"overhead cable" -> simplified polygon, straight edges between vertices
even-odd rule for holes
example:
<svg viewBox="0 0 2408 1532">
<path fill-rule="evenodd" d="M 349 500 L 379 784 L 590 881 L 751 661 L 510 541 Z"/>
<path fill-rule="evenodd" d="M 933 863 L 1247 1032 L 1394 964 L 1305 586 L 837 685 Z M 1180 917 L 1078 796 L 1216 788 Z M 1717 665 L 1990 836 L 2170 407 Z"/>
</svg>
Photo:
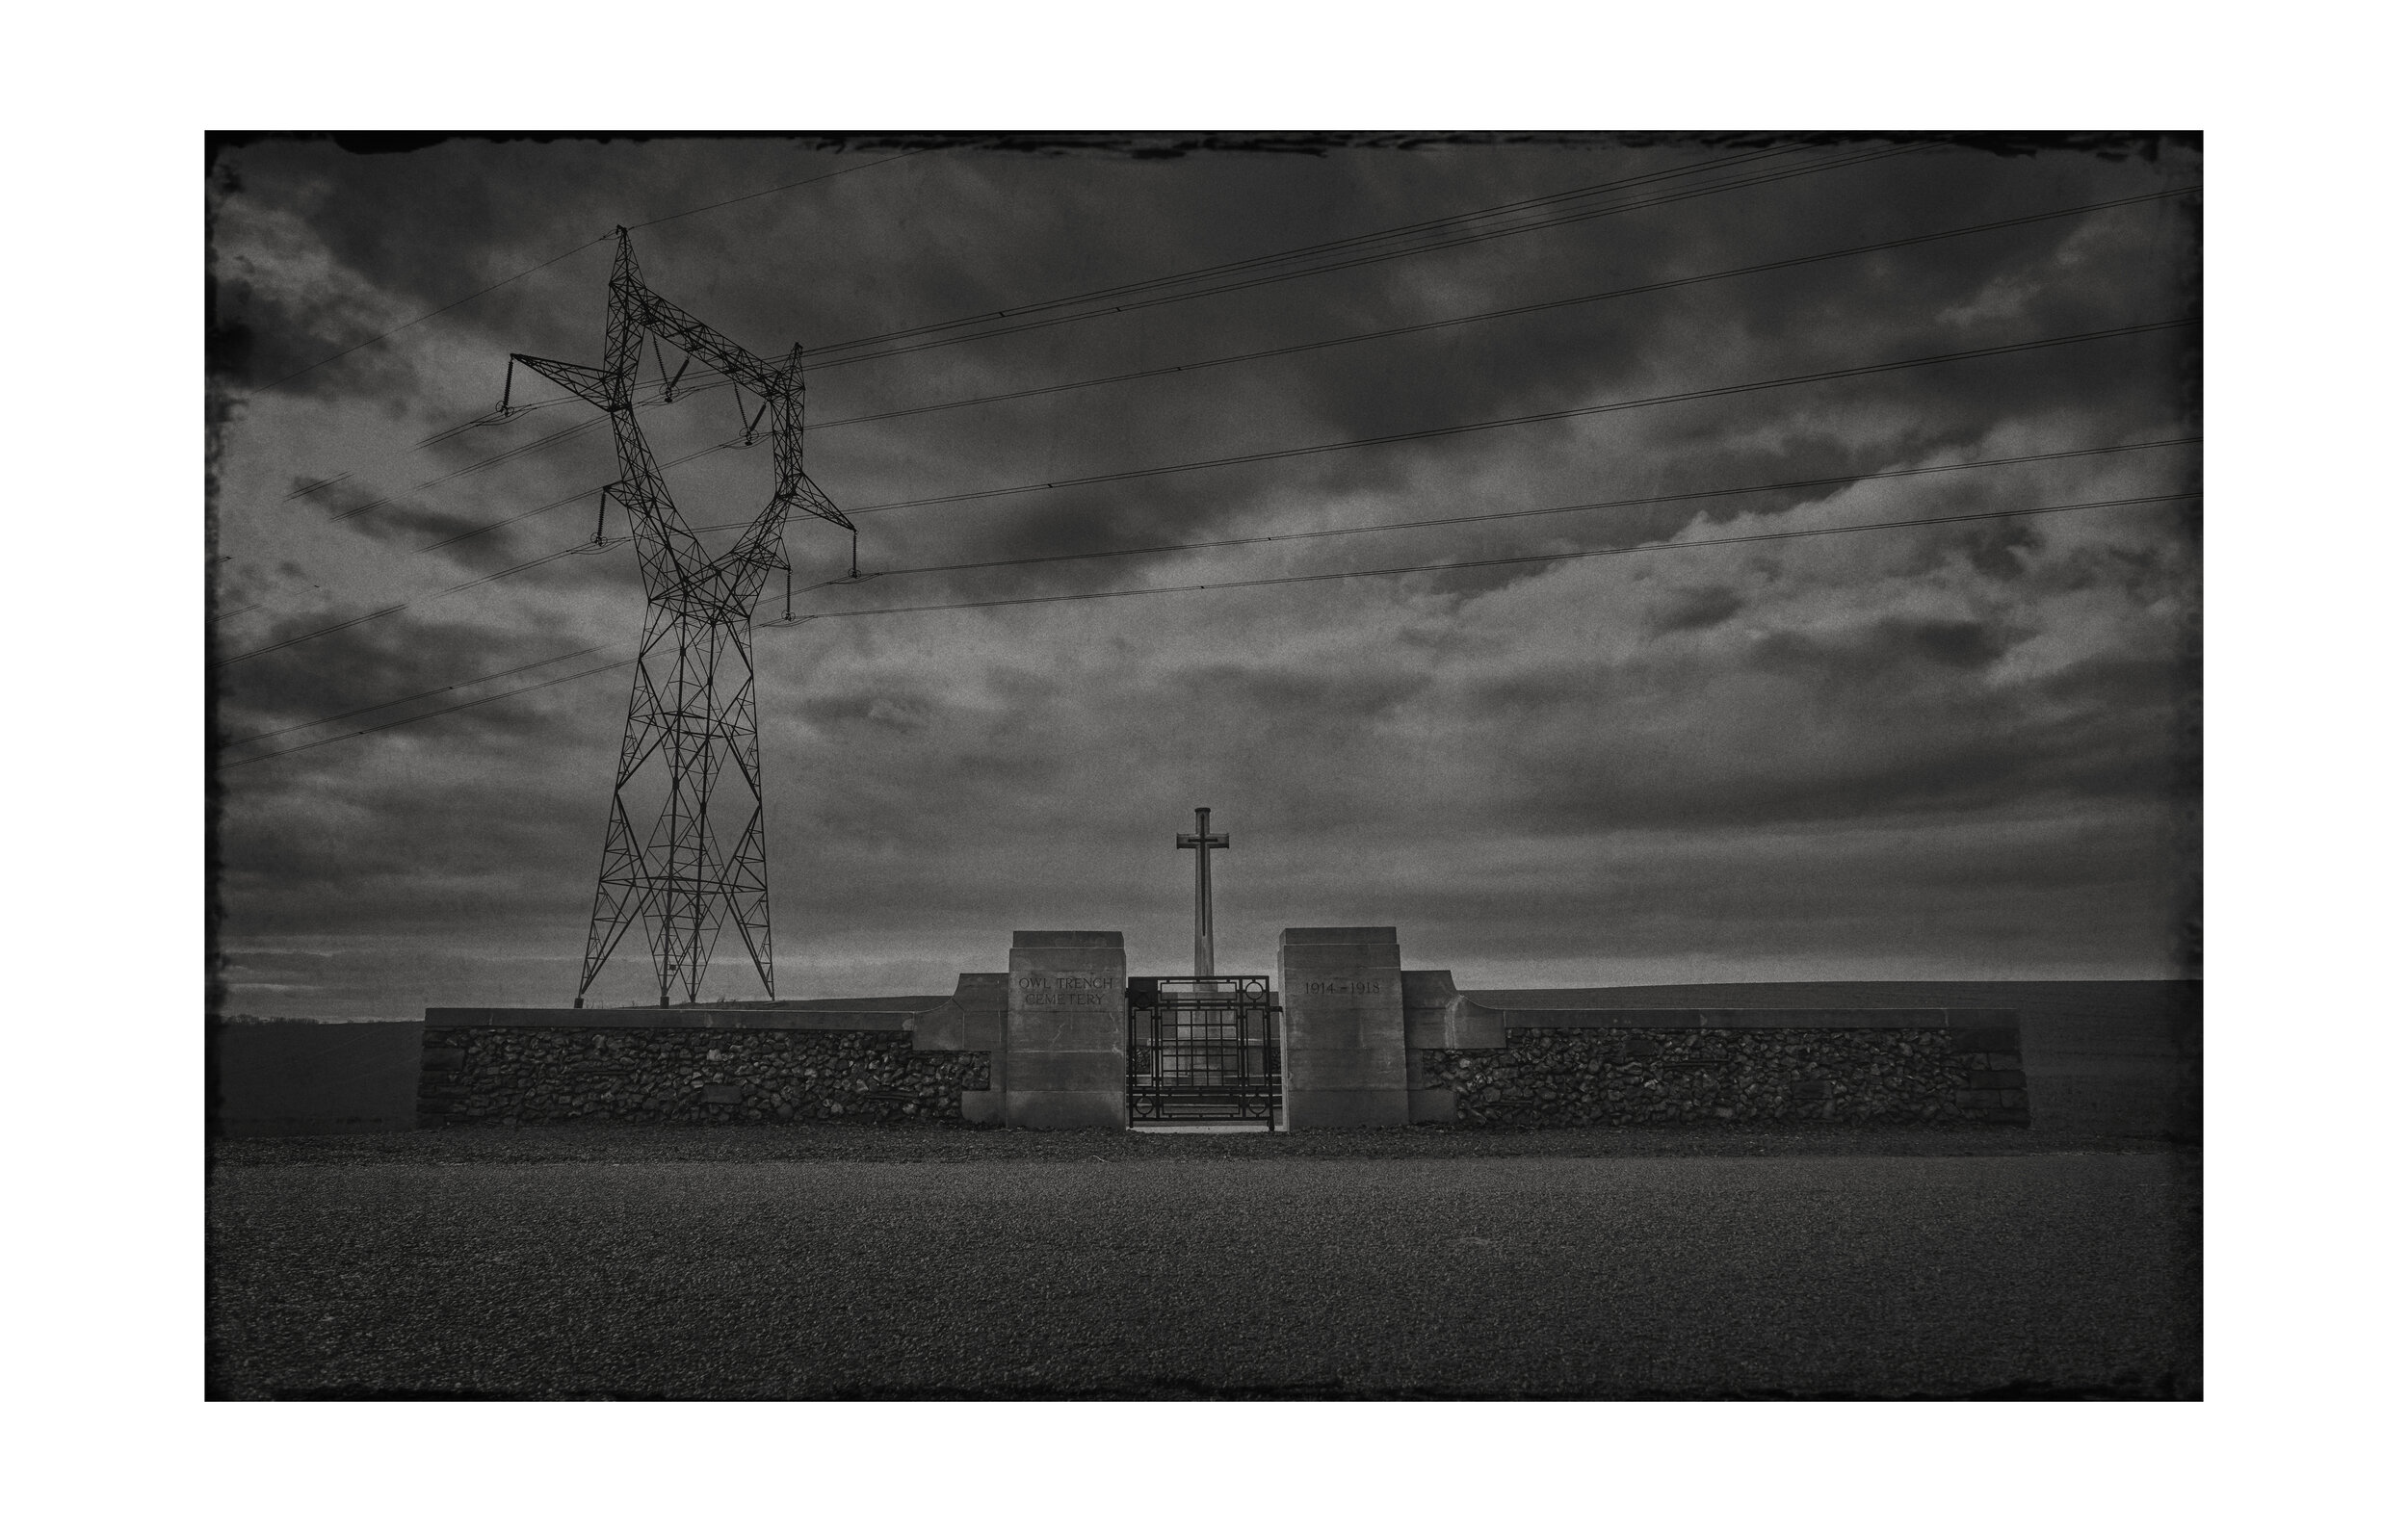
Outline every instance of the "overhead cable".
<svg viewBox="0 0 2408 1532">
<path fill-rule="evenodd" d="M 1058 308 L 1133 296 L 1218 276 L 1258 272 L 1261 268 L 1318 255 L 1358 251 L 1362 247 L 1589 198 L 1664 181 L 1709 174 L 1799 151 L 1767 148 L 1622 178 L 1586 184 L 1562 191 L 1259 254 L 981 312 L 955 319 L 891 329 L 802 350 L 805 359 L 872 345 L 913 339 L 1001 320 L 1013 320 Z M 1824 160 L 1799 173 L 1810 173 L 1832 163 Z M 1904 151 L 1892 146 L 1877 152 L 1885 156 Z M 1520 232 L 1517 227 L 1496 232 Z"/>
<path fill-rule="evenodd" d="M 249 391 L 254 394 L 268 392 L 329 363 L 380 342 L 594 247 L 609 243 L 615 234 L 606 234 L 580 244 L 450 302 L 439 306 Z M 889 163 L 924 151 L 913 149 L 878 160 L 851 166 L 758 192 L 669 215 L 628 226 L 645 227 L 778 192 L 792 189 Z"/>
<path fill-rule="evenodd" d="M 1473 569 L 1516 564 L 1830 535 L 1838 533 L 1929 526 L 2198 499 L 2198 490 L 2179 493 L 2109 499 L 2013 509 L 1692 539 L 1671 539 L 1632 545 L 1351 570 L 1182 584 L 825 611 L 764 623 L 765 628 L 786 627 L 825 619 L 1018 606 L 1252 587 Z"/>
<path fill-rule="evenodd" d="M 1699 165 L 1679 167 L 1621 180 L 1599 183 L 1487 208 L 1276 251 L 1190 271 L 991 311 L 955 320 L 907 326 L 806 350 L 804 355 L 822 354 L 899 339 L 903 339 L 1058 307 L 1194 280 L 1206 275 L 1273 264 L 1316 252 L 1396 238 L 1402 234 L 1466 221 L 1538 205 L 1599 195 L 1607 191 L 1724 169 L 1795 151 L 1769 147 Z M 261 387 L 255 392 L 264 392 L 392 335 L 599 244 L 607 243 L 613 236 L 605 235 L 418 317 Z M 627 226 L 642 228 L 882 164 L 925 150 L 908 150 L 905 154 L 856 166 Z M 414 445 L 422 448 L 497 419 L 490 413 L 433 433 Z M 1793 173 L 1807 173 L 1871 158 L 1883 158 L 1912 150 L 1894 146 L 1866 155 L 1806 167 Z M 298 496 L 324 483 L 294 492 Z M 1511 228 L 1502 233 L 1522 232 Z"/>
<path fill-rule="evenodd" d="M 215 748 L 231 749 L 415 701 L 440 695 L 595 652 L 605 646 L 593 645 L 433 688 L 349 710 L 345 712 L 223 742 Z"/>
<path fill-rule="evenodd" d="M 1080 389 L 1204 371 L 1208 369 L 1652 293 L 2019 226 L 2187 195 L 2200 189 L 2191 185 L 1927 233 L 1585 294 L 1182 363 L 967 398 L 811 422 L 805 429 L 822 430 L 1031 398 Z"/>
<path fill-rule="evenodd" d="M 1876 375 L 1950 362 L 2012 354 L 2102 340 L 2139 335 L 2198 325 L 2199 319 L 2189 317 L 2130 325 L 2073 334 L 1723 385 L 1477 421 L 1200 459 L 878 504 L 853 508 L 854 515 L 963 502 L 1288 458 L 1488 430 Z"/>
<path fill-rule="evenodd" d="M 1352 267 L 1412 254 L 1425 253 L 1508 235 L 1554 227 L 1570 222 L 1660 205 L 1667 202 L 1681 200 L 1795 177 L 1921 151 L 1919 147 L 1910 145 L 1882 148 L 1848 157 L 1826 161 L 1812 165 L 1697 188 L 1692 188 L 1641 202 L 1622 204 L 1605 208 L 1584 210 L 1540 222 L 1529 223 L 1502 229 L 1470 234 L 1438 244 L 1410 247 L 1397 250 L 1369 255 L 1334 264 L 1312 267 L 1293 272 L 1262 276 L 1231 284 L 1146 299 L 1142 302 L 1129 303 L 1088 313 L 1060 316 L 1008 327 L 982 331 L 976 334 L 928 340 L 916 345 L 892 349 L 858 356 L 806 364 L 806 371 L 824 367 L 849 365 L 852 362 L 913 352 L 937 347 L 974 340 L 988 339 L 1031 329 L 1064 324 L 1174 302 L 1223 292 L 1234 291 L 1327 272 L 1348 269 Z M 1104 294 L 1158 287 L 1191 279 L 1201 273 L 1244 267 L 1253 267 L 1294 257 L 1298 251 L 1284 251 L 1241 262 L 1225 263 L 1220 267 L 1199 269 L 1195 272 L 1173 276 L 1155 278 L 1133 284 L 1124 284 L 1122 288 L 1098 290 Z M 819 348 L 821 351 L 843 349 L 891 337 L 900 337 L 956 327 L 980 322 L 992 316 L 977 316 L 972 318 L 888 333 L 884 336 L 864 337 L 856 341 Z M 1564 196 L 1586 195 L 1604 188 L 1634 184 L 1642 181 L 1654 180 L 1676 174 L 1694 173 L 1697 167 L 1670 171 L 1655 172 L 1648 176 L 1633 178 L 1629 182 L 1600 183 L 1599 187 L 1587 188 L 1575 193 L 1557 194 L 1551 197 L 1532 200 L 1555 200 Z M 1097 296 L 1088 294 L 1049 300 L 1013 309 L 996 311 L 997 315 L 1005 316 L 1029 313 L 1047 308 L 1066 305 Z M 489 414 L 439 432 L 421 440 L 417 445 L 422 448 L 499 418 Z M 1311 250 L 1324 248 L 1334 245 L 1350 245 L 1387 237 L 1398 231 L 1390 230 L 1336 242 L 1324 242 L 1323 246 L 1304 247 L 1298 250 Z M 339 513 L 334 519 L 343 519 L 390 503 L 394 497 L 388 495 Z M 1400 226 L 1409 229 L 1461 221 L 1482 216 L 1479 214 L 1466 214 L 1430 221 L 1428 224 Z M 829 426 L 856 424 L 863 420 L 892 418 L 885 415 L 874 415 L 806 427 L 806 429 L 825 428 Z M 423 488 L 486 465 L 480 463 L 427 481 L 415 487 Z M 295 492 L 290 499 L 349 478 L 348 474 Z M 503 461 L 506 456 L 517 455 L 517 449 L 485 462 Z M 556 433 L 554 440 L 568 434 L 583 433 L 580 428 L 572 428 L 570 432 Z M 1177 372 L 1185 369 L 1173 368 L 1165 370 L 1156 370 L 1156 376 L 1162 371 Z M 1734 159 L 1750 159 L 1766 157 L 1760 154 Z M 1002 398 L 1025 397 L 1025 394 L 996 396 Z M 929 408 L 961 407 L 957 405 L 929 406 Z M 1030 393 L 1056 391 L 1048 389 L 1026 391 Z M 816 354 L 808 350 L 799 354 L 806 356 Z M 1120 381 L 1126 378 L 1114 378 L 1098 381 Z M 1714 169 L 1728 162 L 1714 162 Z M 703 387 L 714 388 L 724 385 L 713 384 Z M 1435 326 L 1408 326 L 1407 329 Z M 592 425 L 589 421 L 584 428 L 590 428 Z M 1566 301 L 1582 301 L 1586 299 L 1571 299 Z M 1310 347 L 1300 347 L 1295 349 L 1303 350 Z M 1275 351 L 1260 354 L 1277 354 Z M 1190 365 L 1216 365 L 1209 363 Z M 869 167 L 856 167 L 852 169 L 865 169 Z M 1130 376 L 1155 376 L 1142 374 Z M 971 402 L 991 402 L 982 400 Z M 1713 278 L 1696 278 L 1702 280 Z"/>
<path fill-rule="evenodd" d="M 1410 531 L 1596 510 L 1633 508 L 1764 493 L 1844 486 L 1870 481 L 2199 444 L 2204 438 L 2194 435 L 2104 446 L 1734 486 L 1516 509 L 1251 535 L 1203 541 L 1077 552 L 861 572 L 858 576 L 824 583 L 813 589 L 869 580 L 1112 558 L 1152 556 L 1381 532 Z"/>
<path fill-rule="evenodd" d="M 636 662 L 631 658 L 602 664 L 563 676 L 531 683 L 500 692 L 340 735 L 221 764 L 229 767 L 252 765 L 262 761 L 309 750 L 481 706 L 613 670 L 626 668 Z"/>
<path fill-rule="evenodd" d="M 851 510 L 853 515 L 969 501 L 1322 454 L 1350 448 L 1381 445 L 1794 386 L 2177 328 L 2200 323 L 2194 316 L 2035 340 L 1674 393 L 1370 437 L 1345 439 L 1303 446 L 875 505 Z M 502 579 L 590 548 L 589 542 L 571 548 L 216 662 L 217 666 L 231 664 L 405 610 L 413 602 L 442 596 Z M 521 515 L 521 519 L 597 491 L 589 489 Z M 727 445 L 723 443 L 690 454 L 663 467 L 693 460 Z M 726 527 L 703 527 L 693 531 L 720 531 Z"/>
<path fill-rule="evenodd" d="M 1936 526 L 2199 499 L 2199 491 L 2072 503 L 2051 506 L 1683 540 L 1668 540 L 1598 549 L 1561 551 L 1521 556 L 1175 585 L 820 612 L 769 623 L 763 627 L 787 627 L 819 620 L 1184 593 L 1479 568 L 1528 563 Z M 632 657 L 337 736 L 225 763 L 228 767 L 247 766 L 440 716 L 631 665 Z"/>
<path fill-rule="evenodd" d="M 806 423 L 805 431 L 816 431 L 1044 396 L 1073 390 L 1199 372 L 1213 368 L 1662 291 L 2019 226 L 2187 195 L 2199 189 L 2191 185 L 1777 260 L 1559 299 L 1118 374 Z M 603 487 L 596 485 L 540 506 L 467 530 L 417 550 L 429 553 L 586 499 Z M 424 488 L 514 457 L 537 447 L 589 433 L 601 423 L 590 421 L 482 460 L 413 487 Z M 339 520 L 390 502 L 389 497 L 338 514 Z M 712 391 L 726 384 L 690 384 L 687 393 Z"/>
<path fill-rule="evenodd" d="M 1398 259 L 1628 212 L 1640 211 L 1698 197 L 1843 169 L 1918 151 L 1911 149 L 1887 149 L 1862 155 L 1683 190 L 1598 209 L 1584 210 L 1534 222 L 1302 268 L 1296 271 L 1258 275 L 1181 292 L 1126 300 L 1083 312 L 1034 319 L 962 335 L 936 337 L 877 351 L 802 363 L 807 373 L 910 354 L 940 347 L 997 338 L 1058 325 L 1118 315 Z"/>
<path fill-rule="evenodd" d="M 825 581 L 804 587 L 805 592 L 859 583 L 868 580 L 1112 558 L 1137 557 L 1526 518 L 1588 510 L 1629 508 L 1790 490 L 1847 485 L 1871 480 L 1932 475 L 2199 444 L 2203 438 L 2194 435 L 1911 467 L 1501 511 L 1255 535 L 1186 543 L 1097 550 L 867 572 Z M 424 692 L 398 697 L 227 743 L 226 748 L 349 718 L 592 652 L 591 647 Z"/>
</svg>

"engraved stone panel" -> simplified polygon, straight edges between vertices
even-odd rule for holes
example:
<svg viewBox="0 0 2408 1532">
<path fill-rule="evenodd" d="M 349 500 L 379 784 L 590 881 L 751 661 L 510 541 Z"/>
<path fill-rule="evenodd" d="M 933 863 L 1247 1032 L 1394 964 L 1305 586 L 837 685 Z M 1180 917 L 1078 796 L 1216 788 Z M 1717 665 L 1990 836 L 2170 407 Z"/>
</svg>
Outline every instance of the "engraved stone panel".
<svg viewBox="0 0 2408 1532">
<path fill-rule="evenodd" d="M 1120 932 L 1064 931 L 1014 931 L 1002 1049 L 995 1065 L 1007 1126 L 1040 1129 L 1126 1127 L 1126 958 Z"/>
<path fill-rule="evenodd" d="M 1407 1094 L 1403 983 L 1395 927 L 1292 928 L 1281 933 L 1280 961 L 1285 1110 L 1289 1129 L 1407 1125 L 1411 1116 Z"/>
</svg>

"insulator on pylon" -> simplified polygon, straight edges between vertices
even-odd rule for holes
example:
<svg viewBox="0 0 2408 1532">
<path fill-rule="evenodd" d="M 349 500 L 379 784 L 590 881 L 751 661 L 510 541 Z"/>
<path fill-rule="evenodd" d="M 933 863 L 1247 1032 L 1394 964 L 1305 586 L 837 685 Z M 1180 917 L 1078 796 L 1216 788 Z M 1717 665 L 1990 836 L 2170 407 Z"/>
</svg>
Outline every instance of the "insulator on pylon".
<svg viewBox="0 0 2408 1532">
<path fill-rule="evenodd" d="M 664 380 L 663 390 L 658 402 L 663 405 L 674 402 L 676 385 L 692 363 L 692 356 L 686 357 L 673 377 L 668 372 L 656 335 L 652 341 L 656 363 Z"/>
</svg>

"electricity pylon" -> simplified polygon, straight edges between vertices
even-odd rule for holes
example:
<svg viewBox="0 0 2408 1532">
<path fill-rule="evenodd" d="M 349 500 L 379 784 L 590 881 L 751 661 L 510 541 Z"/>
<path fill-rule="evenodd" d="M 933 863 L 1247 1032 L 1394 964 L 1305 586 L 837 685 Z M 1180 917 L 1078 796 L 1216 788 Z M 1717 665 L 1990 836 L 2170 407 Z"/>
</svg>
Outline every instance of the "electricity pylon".
<svg viewBox="0 0 2408 1532">
<path fill-rule="evenodd" d="M 802 471 L 803 392 L 798 342 L 782 363 L 765 362 L 647 288 L 639 271 L 627 231 L 621 227 L 610 285 L 605 364 L 599 369 L 512 353 L 510 369 L 523 365 L 610 414 L 620 477 L 602 492 L 627 512 L 646 591 L 647 605 L 576 1001 L 577 1006 L 622 938 L 641 920 L 650 940 L 662 1005 L 679 989 L 694 1002 L 721 928 L 734 923 L 771 998 L 774 996 L 751 633 L 752 610 L 771 570 L 789 569 L 783 544 L 784 523 L 797 508 L 852 532 L 850 520 Z M 747 392 L 762 402 L 745 432 L 747 444 L 766 417 L 774 458 L 775 486 L 769 504 L 722 555 L 709 557 L 675 506 L 636 416 L 635 386 L 647 337 L 656 352 L 664 342 L 735 384 L 740 412 Z M 635 786 L 647 766 L 667 781 L 656 798 Z"/>
</svg>

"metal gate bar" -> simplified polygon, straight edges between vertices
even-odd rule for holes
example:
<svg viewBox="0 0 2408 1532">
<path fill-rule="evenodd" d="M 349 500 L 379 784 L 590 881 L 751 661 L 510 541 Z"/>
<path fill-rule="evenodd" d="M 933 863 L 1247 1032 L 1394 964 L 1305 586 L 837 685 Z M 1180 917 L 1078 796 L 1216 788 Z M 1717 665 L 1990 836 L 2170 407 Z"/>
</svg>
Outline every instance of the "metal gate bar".
<svg viewBox="0 0 2408 1532">
<path fill-rule="evenodd" d="M 1274 1121 L 1280 1104 L 1277 1007 L 1264 974 L 1135 978 L 1129 983 L 1129 1109 L 1132 1122 L 1189 1121 Z"/>
</svg>

